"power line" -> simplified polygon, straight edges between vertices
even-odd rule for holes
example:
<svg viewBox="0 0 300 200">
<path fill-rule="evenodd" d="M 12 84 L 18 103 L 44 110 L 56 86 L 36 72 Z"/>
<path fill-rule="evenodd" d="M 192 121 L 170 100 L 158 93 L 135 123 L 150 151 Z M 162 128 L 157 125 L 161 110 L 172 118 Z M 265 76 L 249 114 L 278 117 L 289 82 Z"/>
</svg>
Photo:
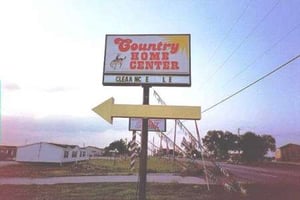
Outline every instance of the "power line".
<svg viewBox="0 0 300 200">
<path fill-rule="evenodd" d="M 255 81 L 251 83 L 234 93 L 227 97 L 223 99 L 217 103 L 203 110 L 201 113 L 204 113 L 212 109 L 228 100 L 238 94 L 250 87 L 267 77 L 284 67 L 289 66 L 287 65 L 294 61 L 300 57 L 300 54 L 291 59 L 285 63 L 281 65 L 265 75 Z"/>
<path fill-rule="evenodd" d="M 215 49 L 212 54 L 208 62 L 208 64 L 212 61 L 213 57 L 217 54 L 216 53 L 220 48 L 226 39 L 230 34 L 234 28 L 238 23 L 243 16 L 245 15 L 246 11 L 249 7 L 251 0 L 250 0 L 245 8 L 239 16 L 234 23 L 226 33 L 221 41 Z"/>
<path fill-rule="evenodd" d="M 280 0 L 278 0 L 273 6 L 263 17 L 251 30 L 246 36 L 239 44 L 230 54 L 223 62 L 212 74 L 205 82 L 207 82 L 213 78 L 218 72 L 221 68 L 222 69 L 225 65 L 231 58 L 241 47 L 248 39 L 256 30 L 262 23 L 273 11 L 277 6 L 279 4 Z"/>
<path fill-rule="evenodd" d="M 281 37 L 275 42 L 267 49 L 264 52 L 258 56 L 249 64 L 244 68 L 236 74 L 228 81 L 221 87 L 224 88 L 226 86 L 235 79 L 239 76 L 244 72 L 247 70 L 253 65 L 261 58 L 265 55 L 276 46 L 284 39 L 293 32 L 300 27 L 300 24 L 298 24 L 294 27 Z"/>
<path fill-rule="evenodd" d="M 229 29 L 224 36 L 221 41 L 214 50 L 207 63 L 207 65 L 209 65 L 213 59 L 217 52 L 221 47 L 234 28 L 238 23 L 240 20 L 245 14 L 250 5 L 251 1 L 252 0 L 250 0 L 247 5 L 239 16 Z M 205 82 L 204 80 L 203 87 L 206 84 L 208 79 Z"/>
</svg>

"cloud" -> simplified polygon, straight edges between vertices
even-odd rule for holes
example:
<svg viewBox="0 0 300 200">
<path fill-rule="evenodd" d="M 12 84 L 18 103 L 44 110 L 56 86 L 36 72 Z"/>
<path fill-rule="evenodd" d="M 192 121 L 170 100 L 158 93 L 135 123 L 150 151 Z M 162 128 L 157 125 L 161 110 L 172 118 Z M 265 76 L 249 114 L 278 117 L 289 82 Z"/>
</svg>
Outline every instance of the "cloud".
<svg viewBox="0 0 300 200">
<path fill-rule="evenodd" d="M 24 117 L 18 116 L 4 116 L 2 120 L 2 139 L 1 143 L 12 145 L 23 145 L 42 141 L 47 142 L 63 143 L 80 145 L 81 146 L 86 145 L 86 146 L 90 145 L 102 147 L 106 146 L 113 141 L 118 139 L 127 137 L 129 133 L 124 123 L 120 123 L 119 125 L 113 127 L 105 122 L 99 120 L 99 118 L 77 118 L 64 116 L 41 118 L 35 118 L 28 116 Z"/>
<path fill-rule="evenodd" d="M 3 85 L 3 89 L 10 91 L 14 91 L 22 89 L 21 88 L 18 84 L 14 83 L 4 83 Z"/>
<path fill-rule="evenodd" d="M 66 87 L 60 86 L 56 86 L 58 87 L 52 87 L 44 90 L 47 92 L 51 92 L 49 93 L 56 92 L 64 92 L 74 90 L 73 88 Z"/>
</svg>

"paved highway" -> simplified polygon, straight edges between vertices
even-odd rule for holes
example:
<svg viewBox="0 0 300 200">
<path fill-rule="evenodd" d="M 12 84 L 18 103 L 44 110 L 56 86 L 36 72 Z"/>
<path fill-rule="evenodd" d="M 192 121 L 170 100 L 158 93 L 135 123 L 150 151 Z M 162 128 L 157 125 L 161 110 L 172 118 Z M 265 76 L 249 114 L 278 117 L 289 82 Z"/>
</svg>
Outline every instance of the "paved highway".
<svg viewBox="0 0 300 200">
<path fill-rule="evenodd" d="M 300 166 L 285 166 L 283 165 L 279 167 L 256 167 L 250 166 L 236 165 L 224 163 L 217 163 L 219 164 L 224 168 L 228 170 L 238 178 L 238 180 L 244 181 L 246 182 L 267 183 L 271 183 L 292 184 L 299 184 L 300 186 Z"/>
</svg>

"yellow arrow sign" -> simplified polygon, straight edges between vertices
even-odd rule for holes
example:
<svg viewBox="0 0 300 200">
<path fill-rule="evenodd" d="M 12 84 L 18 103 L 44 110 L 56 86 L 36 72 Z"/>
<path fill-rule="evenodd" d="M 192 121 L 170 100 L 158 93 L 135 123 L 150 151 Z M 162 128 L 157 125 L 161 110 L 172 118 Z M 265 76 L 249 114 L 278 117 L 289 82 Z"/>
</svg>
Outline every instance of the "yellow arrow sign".
<svg viewBox="0 0 300 200">
<path fill-rule="evenodd" d="M 127 118 L 131 117 L 142 118 L 156 118 L 177 119 L 188 119 L 199 120 L 201 117 L 201 107 L 197 106 L 177 106 L 155 105 L 138 105 L 118 104 L 114 104 L 114 98 L 112 97 L 105 101 L 94 108 L 92 110 L 102 117 L 104 119 L 110 123 L 112 123 L 114 117 Z"/>
</svg>

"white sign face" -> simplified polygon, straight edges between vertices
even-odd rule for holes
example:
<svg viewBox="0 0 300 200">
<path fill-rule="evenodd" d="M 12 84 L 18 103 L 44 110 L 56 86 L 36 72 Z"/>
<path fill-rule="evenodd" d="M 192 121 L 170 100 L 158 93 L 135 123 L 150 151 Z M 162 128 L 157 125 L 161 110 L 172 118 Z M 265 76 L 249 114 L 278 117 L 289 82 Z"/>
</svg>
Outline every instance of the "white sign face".
<svg viewBox="0 0 300 200">
<path fill-rule="evenodd" d="M 134 85 L 132 86 L 141 85 L 172 86 L 191 86 L 190 48 L 190 34 L 179 34 L 177 35 L 106 35 L 106 43 L 104 64 L 103 77 L 103 85 Z"/>
<path fill-rule="evenodd" d="M 165 132 L 166 130 L 166 120 L 164 119 L 148 119 L 148 131 L 161 132 Z M 132 131 L 142 131 L 142 119 L 140 118 L 130 118 L 129 121 L 129 130 Z"/>
</svg>

